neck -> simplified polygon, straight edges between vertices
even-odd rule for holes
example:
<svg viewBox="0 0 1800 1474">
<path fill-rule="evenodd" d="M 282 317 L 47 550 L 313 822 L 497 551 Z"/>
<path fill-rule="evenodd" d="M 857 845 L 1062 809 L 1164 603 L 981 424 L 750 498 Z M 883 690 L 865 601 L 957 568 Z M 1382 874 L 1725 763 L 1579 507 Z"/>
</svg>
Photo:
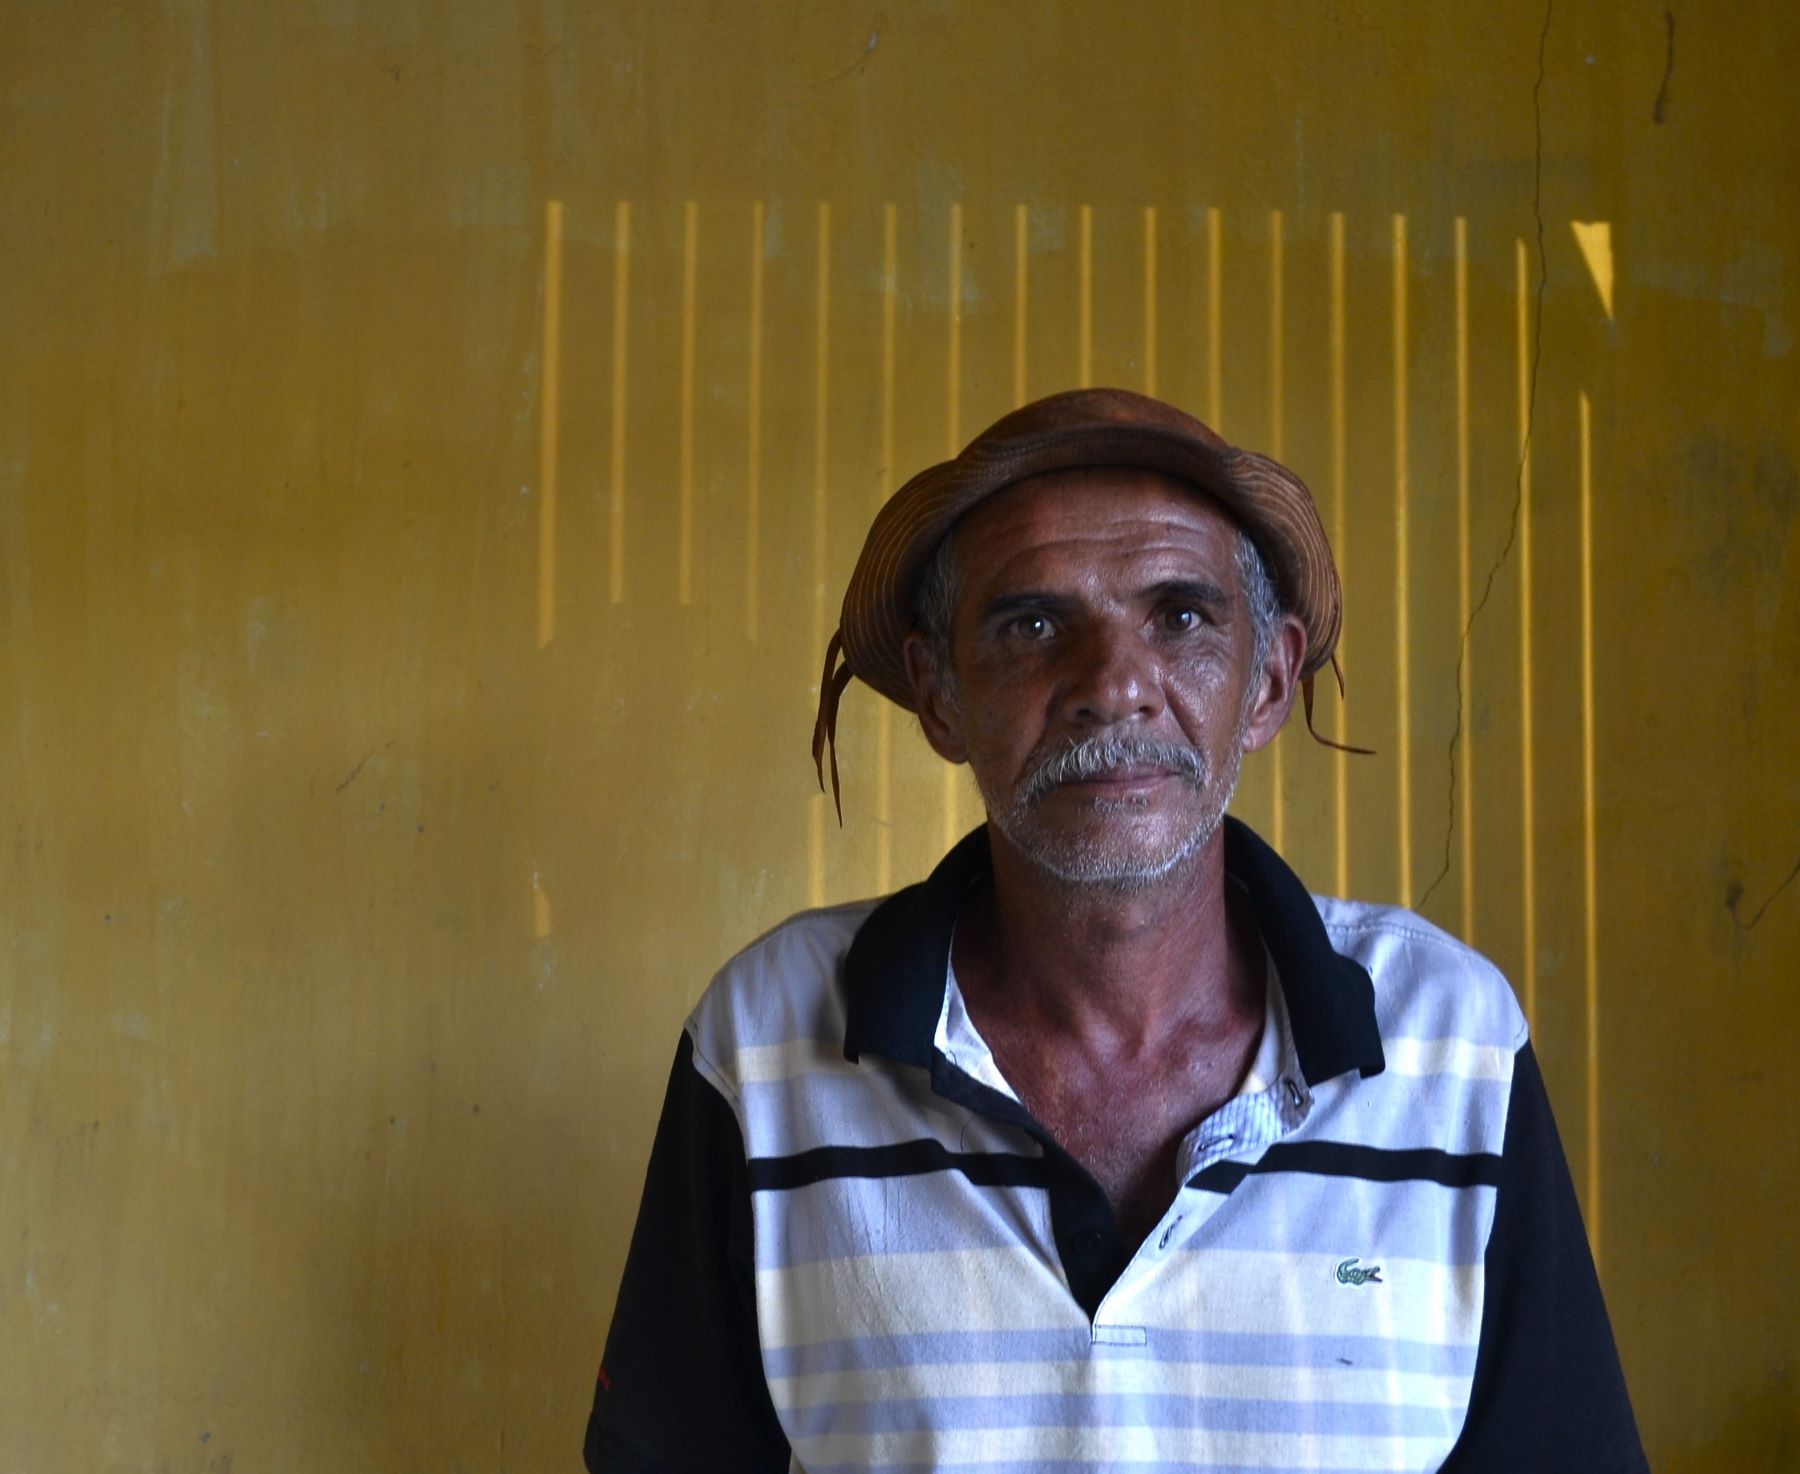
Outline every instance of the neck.
<svg viewBox="0 0 1800 1474">
<path fill-rule="evenodd" d="M 1170 874 L 1145 888 L 1129 890 L 1070 884 L 1044 872 L 990 825 L 993 883 L 973 897 L 958 925 L 956 967 L 972 1004 L 1004 1009 L 1015 1021 L 1100 1050 L 1134 1050 L 1183 1030 L 1225 1034 L 1262 1010 L 1262 969 L 1254 964 L 1254 922 L 1233 914 L 1225 875 L 1223 828 Z"/>
</svg>

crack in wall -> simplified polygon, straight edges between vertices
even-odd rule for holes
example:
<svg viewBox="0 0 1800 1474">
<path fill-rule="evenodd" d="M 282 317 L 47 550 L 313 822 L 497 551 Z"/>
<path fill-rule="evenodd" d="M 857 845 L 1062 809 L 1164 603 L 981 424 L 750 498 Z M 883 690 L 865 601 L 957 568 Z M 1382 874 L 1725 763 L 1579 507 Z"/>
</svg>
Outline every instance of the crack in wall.
<svg viewBox="0 0 1800 1474">
<path fill-rule="evenodd" d="M 386 752 L 395 745 L 395 740 L 391 740 L 382 747 L 371 750 L 357 763 L 334 789 L 334 794 L 341 794 L 356 780 L 368 763 L 380 752 Z"/>
<path fill-rule="evenodd" d="M 1547 69 L 1547 44 L 1553 18 L 1555 0 L 1546 0 L 1538 47 L 1537 72 L 1532 91 L 1534 131 L 1533 203 L 1539 271 L 1534 296 L 1531 360 L 1528 381 L 1524 430 L 1515 480 L 1515 493 L 1506 540 L 1487 572 L 1481 596 L 1471 610 L 1461 634 L 1455 678 L 1457 697 L 1456 719 L 1448 745 L 1449 793 L 1442 867 L 1413 907 L 1420 911 L 1451 872 L 1456 825 L 1458 786 L 1457 756 L 1466 718 L 1462 700 L 1463 675 L 1475 622 L 1487 607 L 1498 575 L 1510 559 L 1516 544 L 1523 502 L 1525 478 L 1535 430 L 1535 408 L 1543 337 L 1542 328 L 1544 296 L 1547 284 L 1547 259 L 1542 199 L 1543 149 L 1542 91 Z"/>
<path fill-rule="evenodd" d="M 1748 932 L 1754 930 L 1774 903 L 1800 876 L 1800 858 L 1797 858 L 1792 868 L 1746 922 L 1741 916 L 1739 909 L 1744 893 L 1742 882 L 1734 881 L 1728 886 L 1726 894 L 1726 906 L 1734 923 L 1741 931 Z"/>
</svg>

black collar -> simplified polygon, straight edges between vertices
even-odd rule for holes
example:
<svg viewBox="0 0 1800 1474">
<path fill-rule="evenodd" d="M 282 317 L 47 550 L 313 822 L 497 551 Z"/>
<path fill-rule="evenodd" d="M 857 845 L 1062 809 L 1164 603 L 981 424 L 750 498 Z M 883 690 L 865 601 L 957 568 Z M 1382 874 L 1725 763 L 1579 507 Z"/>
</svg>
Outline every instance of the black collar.
<svg viewBox="0 0 1800 1474">
<path fill-rule="evenodd" d="M 991 869 L 985 826 L 960 840 L 925 881 L 901 890 L 878 906 L 859 927 L 844 964 L 847 1001 L 845 1056 L 854 1063 L 865 1051 L 904 1064 L 930 1068 L 936 1028 L 943 1004 L 948 955 L 955 918 L 967 889 Z M 1225 818 L 1225 871 L 1244 886 L 1280 979 L 1301 1070 L 1310 1086 L 1356 1069 L 1365 1077 L 1381 1073 L 1384 1063 L 1371 979 L 1359 964 L 1333 951 L 1314 903 L 1293 871 L 1247 825 Z"/>
</svg>

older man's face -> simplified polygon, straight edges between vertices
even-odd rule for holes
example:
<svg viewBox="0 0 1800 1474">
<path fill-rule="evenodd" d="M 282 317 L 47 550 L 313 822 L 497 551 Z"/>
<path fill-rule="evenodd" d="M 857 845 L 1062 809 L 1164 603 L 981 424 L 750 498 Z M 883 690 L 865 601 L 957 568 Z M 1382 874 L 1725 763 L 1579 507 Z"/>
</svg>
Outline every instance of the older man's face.
<svg viewBox="0 0 1800 1474">
<path fill-rule="evenodd" d="M 954 551 L 962 580 L 954 647 L 955 697 L 932 680 L 921 646 L 910 651 L 929 738 L 945 757 L 969 761 L 994 825 L 1022 854 L 1064 881 L 1129 889 L 1155 882 L 1201 849 L 1215 832 L 1237 780 L 1242 754 L 1272 739 L 1289 702 L 1299 640 L 1297 621 L 1285 620 L 1262 667 L 1254 668 L 1254 631 L 1236 563 L 1236 527 L 1224 514 L 1168 478 L 1149 472 L 1089 470 L 1031 478 L 983 503 L 958 526 Z"/>
</svg>

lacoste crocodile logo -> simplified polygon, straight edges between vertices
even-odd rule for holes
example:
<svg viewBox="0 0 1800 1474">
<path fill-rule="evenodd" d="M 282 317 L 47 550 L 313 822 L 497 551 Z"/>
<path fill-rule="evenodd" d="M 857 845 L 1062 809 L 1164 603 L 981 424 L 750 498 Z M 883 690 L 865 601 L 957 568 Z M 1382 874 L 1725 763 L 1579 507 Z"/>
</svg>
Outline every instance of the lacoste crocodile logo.
<svg viewBox="0 0 1800 1474">
<path fill-rule="evenodd" d="M 1336 1279 L 1340 1284 L 1360 1286 L 1370 1282 L 1382 1284 L 1380 1266 L 1358 1267 L 1358 1259 L 1354 1257 L 1341 1261 L 1336 1267 Z"/>
</svg>

